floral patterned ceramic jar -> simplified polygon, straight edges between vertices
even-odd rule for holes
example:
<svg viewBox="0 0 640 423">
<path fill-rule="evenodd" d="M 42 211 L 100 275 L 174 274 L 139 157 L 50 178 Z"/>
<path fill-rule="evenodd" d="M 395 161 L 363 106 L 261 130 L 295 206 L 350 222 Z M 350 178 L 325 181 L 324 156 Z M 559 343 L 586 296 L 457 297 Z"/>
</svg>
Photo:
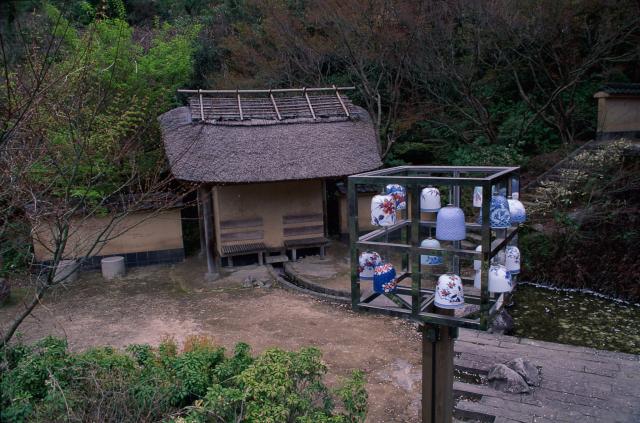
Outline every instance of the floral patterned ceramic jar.
<svg viewBox="0 0 640 423">
<path fill-rule="evenodd" d="M 382 264 L 382 260 L 380 256 L 377 252 L 373 251 L 365 251 L 360 254 L 359 259 L 359 276 L 361 280 L 373 280 L 374 273 L 375 267 Z"/>
<path fill-rule="evenodd" d="M 520 252 L 517 246 L 506 246 L 506 252 L 505 265 L 508 271 L 511 275 L 520 273 Z"/>
<path fill-rule="evenodd" d="M 375 267 L 373 279 L 373 288 L 374 292 L 379 293 L 392 293 L 396 291 L 397 284 L 396 277 L 396 272 L 392 264 L 386 263 Z"/>
<path fill-rule="evenodd" d="M 436 265 L 441 265 L 443 262 L 443 257 L 434 255 L 421 255 L 421 265 L 427 265 L 431 266 Z M 428 238 L 421 242 L 421 247 L 426 248 L 440 248 L 440 244 L 437 240 L 432 238 Z"/>
<path fill-rule="evenodd" d="M 390 184 L 386 186 L 386 194 L 392 196 L 395 200 L 396 206 L 396 210 L 401 210 L 406 209 L 406 191 L 404 187 L 400 185 L 396 184 Z"/>
<path fill-rule="evenodd" d="M 447 309 L 454 309 L 464 307 L 464 298 L 462 280 L 458 275 L 452 274 L 442 274 L 439 278 L 437 283 L 434 302 L 436 307 Z"/>
<path fill-rule="evenodd" d="M 482 207 L 482 187 L 477 185 L 474 189 L 473 194 L 473 207 L 477 207 L 478 208 Z"/>
<path fill-rule="evenodd" d="M 509 205 L 506 197 L 499 195 L 495 195 L 491 197 L 490 210 L 490 227 L 494 229 L 503 229 L 511 227 L 511 218 L 509 210 Z M 481 208 L 477 223 L 482 224 L 482 210 Z"/>
<path fill-rule="evenodd" d="M 516 225 L 520 223 L 524 223 L 526 219 L 526 213 L 524 205 L 519 200 L 511 197 L 508 201 L 509 210 L 512 224 Z"/>
<path fill-rule="evenodd" d="M 458 241 L 466 239 L 466 229 L 464 212 L 458 207 L 448 205 L 447 207 L 441 208 L 437 215 L 436 224 L 436 238 L 440 240 L 453 241 Z"/>
<path fill-rule="evenodd" d="M 371 207 L 371 224 L 377 226 L 390 226 L 396 223 L 396 203 L 394 197 L 390 195 L 377 195 L 372 198 Z"/>
<path fill-rule="evenodd" d="M 489 270 L 489 291 L 495 293 L 499 293 L 510 292 L 512 289 L 512 283 L 511 276 L 506 267 L 502 265 L 492 265 Z"/>
<path fill-rule="evenodd" d="M 436 212 L 441 209 L 441 200 L 440 193 L 438 189 L 434 187 L 427 187 L 422 190 L 421 195 L 421 199 L 420 206 L 421 212 Z"/>
</svg>

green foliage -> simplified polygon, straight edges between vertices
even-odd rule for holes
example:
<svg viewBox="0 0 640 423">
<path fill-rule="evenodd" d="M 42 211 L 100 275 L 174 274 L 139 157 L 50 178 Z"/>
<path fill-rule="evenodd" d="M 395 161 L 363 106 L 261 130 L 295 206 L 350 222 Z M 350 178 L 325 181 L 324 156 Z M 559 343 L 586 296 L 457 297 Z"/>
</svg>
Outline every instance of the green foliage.
<svg viewBox="0 0 640 423">
<path fill-rule="evenodd" d="M 178 422 L 208 422 L 231 421 L 260 422 L 321 422 L 332 423 L 363 422 L 366 414 L 367 398 L 363 373 L 356 372 L 332 393 L 322 382 L 327 367 L 322 363 L 320 351 L 314 348 L 304 348 L 297 352 L 288 352 L 277 349 L 268 350 L 254 359 L 251 355 L 249 346 L 243 343 L 237 344 L 233 355 L 227 358 L 223 348 L 215 346 L 209 338 L 198 337 L 187 340 L 181 353 L 173 341 L 165 341 L 156 348 L 145 345 L 131 345 L 123 352 L 111 347 L 93 348 L 81 353 L 69 352 L 65 341 L 49 337 L 33 345 L 17 344 L 7 347 L 3 352 L 0 377 L 0 420 L 10 422 L 35 421 L 155 421 L 173 418 Z M 342 401 L 344 413 L 334 411 L 333 400 Z"/>
</svg>

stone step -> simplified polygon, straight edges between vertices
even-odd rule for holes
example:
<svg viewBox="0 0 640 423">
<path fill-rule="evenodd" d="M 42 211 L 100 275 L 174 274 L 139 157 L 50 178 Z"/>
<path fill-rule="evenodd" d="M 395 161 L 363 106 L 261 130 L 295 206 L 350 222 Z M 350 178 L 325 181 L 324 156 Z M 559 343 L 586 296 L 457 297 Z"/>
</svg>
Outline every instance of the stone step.
<svg viewBox="0 0 640 423">
<path fill-rule="evenodd" d="M 274 256 L 267 256 L 264 261 L 268 264 L 279 263 L 288 262 L 289 260 L 287 256 L 285 255 L 278 255 Z"/>
</svg>

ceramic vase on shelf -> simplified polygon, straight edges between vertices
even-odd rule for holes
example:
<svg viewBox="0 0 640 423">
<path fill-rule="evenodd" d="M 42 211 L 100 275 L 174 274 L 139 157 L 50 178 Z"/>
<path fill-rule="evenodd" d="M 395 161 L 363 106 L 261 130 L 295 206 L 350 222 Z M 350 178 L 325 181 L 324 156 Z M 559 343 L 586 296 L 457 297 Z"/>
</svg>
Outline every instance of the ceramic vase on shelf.
<svg viewBox="0 0 640 423">
<path fill-rule="evenodd" d="M 392 264 L 386 263 L 375 267 L 374 271 L 373 282 L 373 288 L 374 292 L 383 294 L 386 293 L 392 293 L 396 291 L 397 285 L 396 276 L 396 272 Z"/>
<path fill-rule="evenodd" d="M 390 226 L 396 224 L 396 202 L 392 195 L 376 195 L 372 198 L 371 207 L 371 224 L 375 226 Z"/>
<path fill-rule="evenodd" d="M 452 274 L 444 274 L 439 277 L 436 288 L 434 303 L 436 307 L 447 309 L 454 309 L 464 307 L 464 297 L 462 281 L 458 275 Z"/>
<path fill-rule="evenodd" d="M 394 199 L 396 204 L 396 210 L 402 210 L 406 209 L 406 191 L 404 187 L 400 185 L 396 184 L 388 184 L 385 191 L 387 195 L 391 195 Z"/>
<path fill-rule="evenodd" d="M 505 265 L 506 259 L 506 254 L 504 249 L 500 250 L 498 253 L 492 257 L 490 264 L 492 265 L 495 264 Z"/>
<path fill-rule="evenodd" d="M 491 265 L 489 271 L 489 291 L 495 293 L 499 293 L 510 292 L 512 289 L 512 283 L 511 276 L 506 267 L 502 265 Z"/>
<path fill-rule="evenodd" d="M 476 186 L 475 188 L 474 186 L 473 197 L 473 207 L 479 208 L 482 207 L 482 198 L 483 200 L 482 193 L 482 187 L 480 186 Z"/>
<path fill-rule="evenodd" d="M 360 254 L 359 259 L 359 266 L 358 270 L 360 279 L 363 280 L 369 281 L 373 280 L 374 273 L 375 267 L 379 266 L 382 262 L 380 255 L 374 251 L 365 251 Z"/>
<path fill-rule="evenodd" d="M 512 224 L 516 225 L 520 223 L 524 223 L 526 219 L 526 211 L 524 205 L 516 198 L 509 198 L 508 201 L 509 210 Z"/>
<path fill-rule="evenodd" d="M 439 240 L 454 241 L 460 241 L 466 239 L 466 232 L 464 212 L 458 207 L 457 207 L 450 204 L 445 207 L 441 208 L 437 215 L 436 224 L 436 238 Z"/>
<path fill-rule="evenodd" d="M 421 212 L 436 212 L 441 209 L 441 200 L 440 193 L 438 189 L 434 187 L 428 187 L 421 190 L 421 195 L 420 208 Z"/>
<path fill-rule="evenodd" d="M 421 255 L 421 264 L 430 266 L 439 265 L 443 264 L 443 257 L 435 255 Z M 421 242 L 421 247 L 426 248 L 440 248 L 440 244 L 438 240 L 431 238 L 427 238 Z"/>
<path fill-rule="evenodd" d="M 506 248 L 505 265 L 510 274 L 514 275 L 520 273 L 520 252 L 517 246 L 507 246 Z"/>
<path fill-rule="evenodd" d="M 509 205 L 507 199 L 501 195 L 495 195 L 491 197 L 490 210 L 490 227 L 493 229 L 505 229 L 511 227 L 511 218 L 509 210 Z M 477 223 L 482 224 L 482 208 L 477 220 Z"/>
</svg>

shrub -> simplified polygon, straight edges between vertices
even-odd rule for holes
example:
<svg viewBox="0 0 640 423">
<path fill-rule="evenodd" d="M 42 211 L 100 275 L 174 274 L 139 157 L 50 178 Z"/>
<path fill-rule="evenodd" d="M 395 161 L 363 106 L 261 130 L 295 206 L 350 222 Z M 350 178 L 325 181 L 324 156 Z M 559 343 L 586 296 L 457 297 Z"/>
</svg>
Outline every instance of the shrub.
<svg viewBox="0 0 640 423">
<path fill-rule="evenodd" d="M 66 341 L 49 337 L 30 346 L 20 343 L 4 348 L 0 365 L 0 420 L 10 422 L 37 421 L 101 421 L 108 422 L 159 421 L 208 422 L 231 421 L 260 422 L 319 422 L 332 423 L 363 422 L 366 414 L 367 398 L 363 373 L 357 371 L 333 392 L 321 382 L 326 370 L 319 349 L 305 347 L 298 352 L 271 349 L 254 358 L 247 344 L 237 343 L 233 355 L 227 357 L 223 348 L 216 346 L 209 337 L 188 338 L 181 352 L 173 340 L 165 340 L 156 348 L 146 345 L 131 345 L 123 351 L 109 347 L 96 347 L 80 353 L 68 352 Z M 342 401 L 341 413 L 334 410 L 334 401 Z"/>
</svg>

